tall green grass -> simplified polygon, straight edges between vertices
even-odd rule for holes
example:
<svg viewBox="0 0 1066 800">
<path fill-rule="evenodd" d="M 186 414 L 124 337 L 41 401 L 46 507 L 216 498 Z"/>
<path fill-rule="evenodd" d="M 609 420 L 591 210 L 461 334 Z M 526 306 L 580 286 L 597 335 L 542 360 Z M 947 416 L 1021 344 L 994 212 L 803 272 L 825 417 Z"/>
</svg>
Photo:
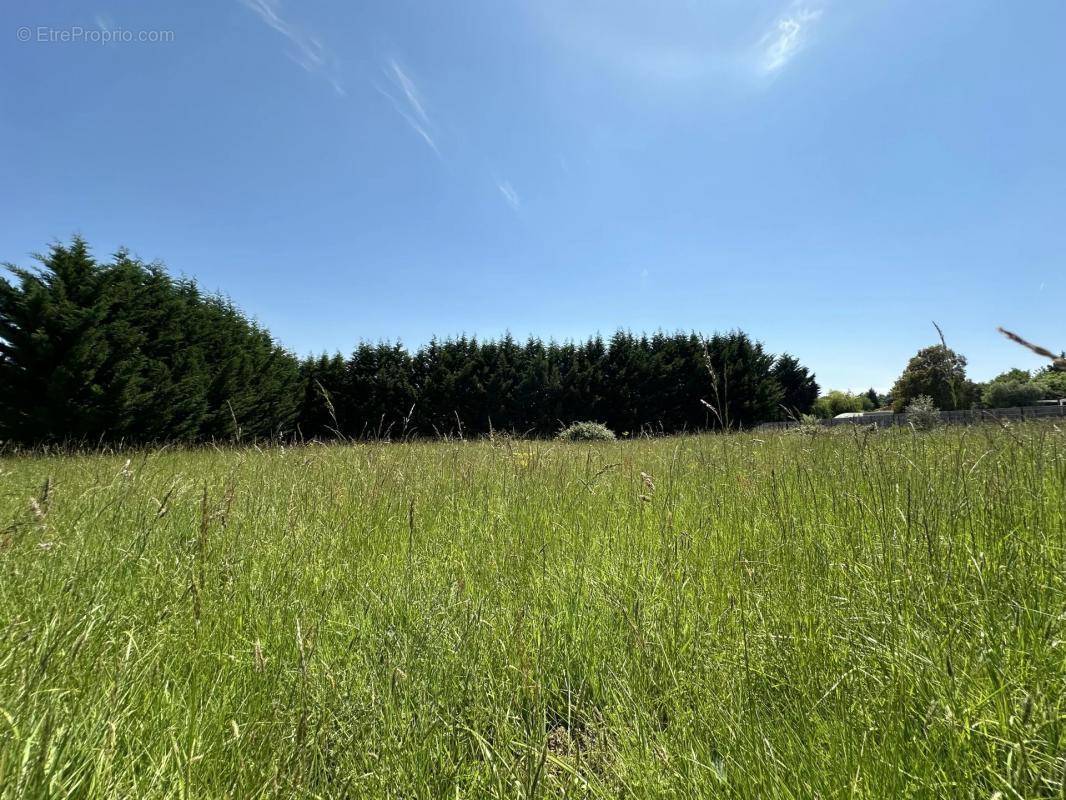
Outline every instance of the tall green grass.
<svg viewBox="0 0 1066 800">
<path fill-rule="evenodd" d="M 394 444 L 183 452 L 0 460 L 0 595 L 0 797 L 821 797 L 1064 797 L 1066 741 L 1066 433 L 1050 425 L 826 435 L 748 434 L 583 445 L 541 442 Z"/>
</svg>

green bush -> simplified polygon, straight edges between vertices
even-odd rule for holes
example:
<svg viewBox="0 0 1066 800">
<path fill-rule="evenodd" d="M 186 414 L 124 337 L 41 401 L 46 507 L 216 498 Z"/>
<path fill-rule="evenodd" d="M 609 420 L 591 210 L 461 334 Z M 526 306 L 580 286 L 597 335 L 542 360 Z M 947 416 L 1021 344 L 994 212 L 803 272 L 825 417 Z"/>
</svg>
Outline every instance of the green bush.
<svg viewBox="0 0 1066 800">
<path fill-rule="evenodd" d="M 939 426 L 941 422 L 939 411 L 932 398 L 926 395 L 919 395 L 912 400 L 910 404 L 906 406 L 907 421 L 915 430 L 932 430 Z"/>
<path fill-rule="evenodd" d="M 1043 397 L 1044 389 L 1039 385 L 1032 382 L 1010 381 L 994 381 L 985 388 L 982 397 L 983 404 L 989 408 L 1008 408 L 1033 405 Z"/>
<path fill-rule="evenodd" d="M 795 433 L 805 436 L 816 436 L 830 430 L 821 424 L 818 417 L 812 414 L 802 414 L 798 425 L 792 429 Z"/>
<path fill-rule="evenodd" d="M 1044 399 L 1058 399 L 1066 397 L 1066 371 L 1056 370 L 1049 367 L 1036 375 L 1033 379 L 1033 383 L 1041 388 Z"/>
<path fill-rule="evenodd" d="M 565 441 L 614 441 L 616 437 L 614 432 L 601 423 L 589 421 L 575 422 L 558 433 L 557 439 Z"/>
</svg>

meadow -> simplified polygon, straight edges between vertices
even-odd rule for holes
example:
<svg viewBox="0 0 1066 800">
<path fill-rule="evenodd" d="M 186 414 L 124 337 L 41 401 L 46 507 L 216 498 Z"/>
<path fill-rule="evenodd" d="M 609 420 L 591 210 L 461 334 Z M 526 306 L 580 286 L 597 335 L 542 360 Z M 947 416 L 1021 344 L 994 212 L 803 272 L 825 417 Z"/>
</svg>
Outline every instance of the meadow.
<svg viewBox="0 0 1066 800">
<path fill-rule="evenodd" d="M 840 430 L 813 436 L 784 432 L 639 439 L 593 445 L 521 440 L 184 450 L 0 458 L 0 798 L 430 797 L 1023 798 L 1066 797 L 1066 432 L 1051 423 L 936 430 Z"/>
</svg>

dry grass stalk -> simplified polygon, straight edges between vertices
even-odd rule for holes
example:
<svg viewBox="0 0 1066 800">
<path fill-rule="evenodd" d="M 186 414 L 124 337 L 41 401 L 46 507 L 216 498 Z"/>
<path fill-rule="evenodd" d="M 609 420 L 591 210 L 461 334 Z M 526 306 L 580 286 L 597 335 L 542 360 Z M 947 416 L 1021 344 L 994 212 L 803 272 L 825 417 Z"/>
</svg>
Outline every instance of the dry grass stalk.
<svg viewBox="0 0 1066 800">
<path fill-rule="evenodd" d="M 1019 335 L 1008 330 L 1002 327 L 997 328 L 1004 336 L 1030 350 L 1036 354 L 1051 360 L 1054 369 L 1066 371 L 1066 357 L 1057 356 L 1049 350 L 1043 347 L 1030 342 Z"/>
</svg>

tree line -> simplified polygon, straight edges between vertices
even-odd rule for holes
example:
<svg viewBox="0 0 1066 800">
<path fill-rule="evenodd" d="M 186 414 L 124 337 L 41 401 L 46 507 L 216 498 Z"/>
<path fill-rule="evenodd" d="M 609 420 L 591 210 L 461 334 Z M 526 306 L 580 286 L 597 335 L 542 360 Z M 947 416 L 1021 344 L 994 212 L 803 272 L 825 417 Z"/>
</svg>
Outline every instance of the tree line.
<svg viewBox="0 0 1066 800">
<path fill-rule="evenodd" d="M 808 412 L 820 392 L 813 375 L 792 356 L 771 354 L 742 331 L 719 333 L 707 338 L 695 333 L 636 335 L 621 330 L 606 340 L 597 335 L 581 343 L 464 337 L 432 342 L 413 351 L 394 343 L 359 344 L 352 354 L 298 359 L 224 297 L 203 293 L 192 280 L 172 278 L 161 264 L 146 264 L 122 250 L 107 262 L 96 261 L 81 238 L 53 245 L 34 270 L 7 265 L 15 280 L 0 279 L 0 439 L 14 444 L 200 442 L 285 438 L 468 436 L 498 431 L 547 436 L 575 420 L 597 420 L 624 434 L 747 426 Z"/>
<path fill-rule="evenodd" d="M 910 359 L 888 394 L 879 394 L 872 388 L 861 394 L 833 390 L 818 398 L 812 406 L 812 415 L 821 418 L 830 418 L 846 412 L 867 412 L 878 408 L 900 413 L 919 397 L 928 398 L 931 404 L 941 410 L 994 409 L 1033 405 L 1042 401 L 1066 399 L 1066 371 L 1059 366 L 1066 358 L 1051 356 L 1054 363 L 1037 370 L 1010 369 L 985 382 L 976 382 L 968 378 L 966 373 L 967 359 L 942 342 L 922 349 Z"/>
</svg>

